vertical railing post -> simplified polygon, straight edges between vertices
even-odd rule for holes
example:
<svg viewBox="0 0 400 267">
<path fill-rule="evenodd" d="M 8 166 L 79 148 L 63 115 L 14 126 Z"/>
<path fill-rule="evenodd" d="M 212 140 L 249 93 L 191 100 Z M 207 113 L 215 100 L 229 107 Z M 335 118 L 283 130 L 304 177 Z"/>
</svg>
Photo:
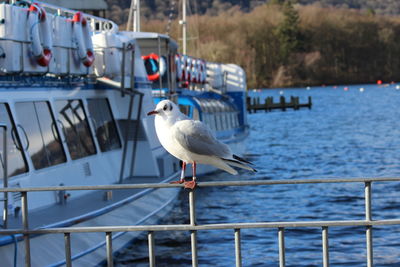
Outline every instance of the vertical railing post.
<svg viewBox="0 0 400 267">
<path fill-rule="evenodd" d="M 106 232 L 106 244 L 107 262 L 107 267 L 113 267 L 113 257 L 112 240 L 112 232 Z"/>
<path fill-rule="evenodd" d="M 241 267 L 242 265 L 241 247 L 241 238 L 240 229 L 236 229 L 234 230 L 235 242 L 235 255 L 236 267 Z"/>
<path fill-rule="evenodd" d="M 71 254 L 71 246 L 70 233 L 64 233 L 65 248 L 65 252 L 66 266 L 68 267 L 72 267 Z"/>
<path fill-rule="evenodd" d="M 5 125 L 1 125 L 0 127 L 3 128 L 3 149 L 2 153 L 3 167 L 3 188 L 8 188 L 8 165 L 7 160 L 8 162 L 7 149 L 7 126 Z M 3 225 L 4 229 L 8 229 L 8 192 L 3 192 L 4 203 L 3 212 Z"/>
<path fill-rule="evenodd" d="M 124 97 L 125 87 L 125 69 L 126 53 L 125 55 L 126 48 L 126 44 L 124 41 L 122 44 L 122 52 L 121 69 L 121 85 L 120 83 L 121 89 L 121 96 Z"/>
<path fill-rule="evenodd" d="M 123 145 L 122 157 L 120 171 L 119 183 L 122 183 L 124 178 L 125 166 L 126 162 L 126 158 L 128 147 L 130 132 L 131 120 L 133 109 L 134 99 L 134 95 L 130 94 L 129 108 L 128 109 L 127 124 L 125 129 Z"/>
<path fill-rule="evenodd" d="M 155 261 L 155 257 L 154 240 L 154 232 L 150 231 L 149 233 L 148 231 L 148 238 L 149 256 L 149 265 L 150 267 L 154 267 L 156 266 Z"/>
<path fill-rule="evenodd" d="M 323 255 L 323 267 L 329 267 L 329 249 L 328 232 L 328 228 L 327 226 L 323 226 L 322 229 L 322 237 Z"/>
<path fill-rule="evenodd" d="M 192 261 L 192 265 L 193 267 L 197 267 L 198 266 L 197 249 L 197 231 L 192 229 L 191 234 L 191 243 Z M 190 219 L 190 223 L 191 227 L 196 225 L 195 202 L 195 191 L 190 189 L 189 194 L 189 205 Z"/>
<path fill-rule="evenodd" d="M 27 193 L 28 192 L 25 191 L 21 192 L 22 215 L 23 229 L 25 230 L 29 230 L 28 217 L 28 208 Z M 30 247 L 30 241 L 29 234 L 24 234 L 25 250 L 25 266 L 29 267 L 31 266 Z"/>
<path fill-rule="evenodd" d="M 372 231 L 372 227 L 370 224 L 366 229 L 366 236 L 367 256 L 367 265 L 368 267 L 372 267 L 373 265 L 373 248 Z M 365 183 L 365 217 L 366 221 L 370 221 L 372 220 L 371 203 L 371 182 L 369 181 Z"/>
<path fill-rule="evenodd" d="M 278 230 L 279 254 L 279 267 L 285 267 L 285 250 L 284 233 L 284 229 L 283 227 L 279 227 Z"/>
</svg>

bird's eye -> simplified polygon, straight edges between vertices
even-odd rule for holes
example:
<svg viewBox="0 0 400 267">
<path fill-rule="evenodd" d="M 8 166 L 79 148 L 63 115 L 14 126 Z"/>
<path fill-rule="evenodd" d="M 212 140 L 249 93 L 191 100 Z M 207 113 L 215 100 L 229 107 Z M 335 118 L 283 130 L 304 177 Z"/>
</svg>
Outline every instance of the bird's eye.
<svg viewBox="0 0 400 267">
<path fill-rule="evenodd" d="M 164 105 L 163 109 L 165 112 L 168 108 L 168 105 Z"/>
</svg>

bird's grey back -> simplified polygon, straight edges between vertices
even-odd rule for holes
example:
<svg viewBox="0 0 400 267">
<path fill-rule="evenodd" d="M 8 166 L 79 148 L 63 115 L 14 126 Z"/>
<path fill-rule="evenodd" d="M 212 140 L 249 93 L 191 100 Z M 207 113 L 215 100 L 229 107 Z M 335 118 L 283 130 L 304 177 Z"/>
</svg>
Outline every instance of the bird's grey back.
<svg viewBox="0 0 400 267">
<path fill-rule="evenodd" d="M 228 157 L 232 157 L 231 153 L 230 148 L 226 145 L 218 141 L 211 132 L 206 125 L 199 121 L 195 121 L 188 119 L 190 120 L 182 120 L 176 123 L 174 127 L 174 135 L 179 144 L 190 152 L 202 155 L 222 157 L 220 158 Z"/>
</svg>

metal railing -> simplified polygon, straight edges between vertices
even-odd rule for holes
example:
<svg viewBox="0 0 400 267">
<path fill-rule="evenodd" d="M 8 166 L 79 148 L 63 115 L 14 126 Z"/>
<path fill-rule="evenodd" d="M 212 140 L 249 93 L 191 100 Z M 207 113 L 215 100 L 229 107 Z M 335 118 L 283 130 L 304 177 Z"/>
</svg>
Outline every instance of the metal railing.
<svg viewBox="0 0 400 267">
<path fill-rule="evenodd" d="M 233 181 L 217 182 L 202 182 L 197 185 L 201 187 L 230 186 L 288 185 L 332 183 L 360 183 L 364 184 L 365 220 L 306 221 L 267 222 L 239 223 L 196 224 L 195 191 L 189 190 L 189 224 L 115 226 L 93 227 L 67 227 L 40 229 L 30 229 L 28 222 L 28 193 L 41 191 L 76 190 L 108 190 L 129 189 L 162 188 L 182 187 L 184 185 L 174 184 L 124 184 L 92 186 L 65 186 L 30 188 L 1 188 L 0 192 L 20 192 L 22 196 L 22 229 L 8 229 L 0 230 L 0 235 L 6 235 L 23 234 L 25 244 L 25 266 L 31 266 L 29 235 L 48 234 L 64 234 L 66 265 L 72 267 L 71 252 L 71 234 L 78 233 L 105 233 L 107 266 L 113 266 L 112 236 L 114 232 L 148 232 L 149 260 L 149 266 L 155 266 L 155 252 L 154 232 L 163 231 L 189 231 L 191 236 L 192 266 L 198 266 L 197 243 L 197 231 L 233 229 L 236 267 L 242 266 L 241 241 L 241 229 L 274 228 L 278 229 L 279 267 L 285 266 L 285 228 L 321 228 L 323 267 L 329 266 L 329 228 L 341 226 L 365 226 L 367 256 L 367 267 L 373 267 L 373 241 L 372 230 L 373 226 L 394 225 L 400 225 L 400 219 L 373 220 L 371 211 L 372 183 L 377 182 L 400 182 L 400 178 L 349 178 L 347 179 L 310 179 L 276 180 Z"/>
</svg>

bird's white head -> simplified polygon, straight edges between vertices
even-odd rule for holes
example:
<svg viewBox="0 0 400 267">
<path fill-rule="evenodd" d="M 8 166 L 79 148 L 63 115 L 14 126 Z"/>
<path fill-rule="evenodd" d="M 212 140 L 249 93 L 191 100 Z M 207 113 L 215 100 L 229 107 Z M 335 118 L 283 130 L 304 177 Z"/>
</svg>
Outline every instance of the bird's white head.
<svg viewBox="0 0 400 267">
<path fill-rule="evenodd" d="M 157 115 L 162 117 L 165 119 L 173 118 L 175 117 L 177 118 L 183 115 L 176 104 L 169 100 L 164 100 L 160 102 L 159 102 L 156 107 L 155 110 L 148 112 L 147 116 L 148 115 Z"/>
</svg>

